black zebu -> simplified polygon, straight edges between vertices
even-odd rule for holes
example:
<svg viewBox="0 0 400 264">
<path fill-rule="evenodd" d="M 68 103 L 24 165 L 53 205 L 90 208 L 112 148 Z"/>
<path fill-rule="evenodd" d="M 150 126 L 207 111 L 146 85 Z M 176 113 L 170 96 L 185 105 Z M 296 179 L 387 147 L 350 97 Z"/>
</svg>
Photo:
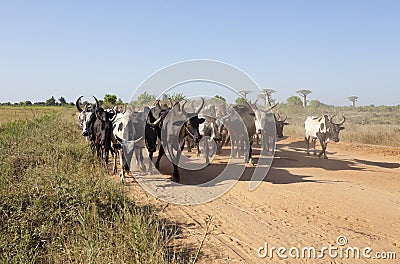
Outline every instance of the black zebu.
<svg viewBox="0 0 400 264">
<path fill-rule="evenodd" d="M 111 145 L 112 142 L 116 143 L 115 138 L 113 135 L 113 124 L 112 124 L 116 117 L 116 115 L 113 111 L 111 112 L 104 111 L 104 109 L 99 106 L 98 100 L 94 97 L 96 101 L 96 107 L 94 111 L 96 119 L 92 126 L 90 123 L 89 127 L 91 127 L 91 134 L 94 141 L 94 145 L 96 150 L 97 156 L 100 159 L 104 159 L 107 164 L 108 162 L 108 157 L 110 152 L 113 153 L 113 149 Z"/>
</svg>

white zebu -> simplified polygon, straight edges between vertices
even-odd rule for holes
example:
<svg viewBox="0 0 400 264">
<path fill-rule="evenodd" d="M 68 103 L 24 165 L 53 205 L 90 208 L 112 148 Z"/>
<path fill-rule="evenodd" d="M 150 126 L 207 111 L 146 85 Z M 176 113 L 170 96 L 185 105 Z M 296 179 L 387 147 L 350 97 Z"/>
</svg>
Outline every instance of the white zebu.
<svg viewBox="0 0 400 264">
<path fill-rule="evenodd" d="M 147 169 L 144 163 L 143 150 L 146 146 L 145 142 L 146 138 L 145 132 L 146 124 L 150 123 L 146 121 L 150 110 L 151 109 L 145 106 L 144 111 L 134 111 L 128 110 L 123 113 L 118 113 L 113 125 L 113 133 L 117 141 L 121 147 L 119 147 L 116 143 L 115 148 L 118 152 L 121 169 L 120 173 L 121 181 L 125 182 L 125 172 L 129 174 L 130 168 L 130 163 L 135 152 L 136 164 L 145 173 Z M 117 152 L 114 157 L 114 174 L 117 170 L 116 167 Z M 161 119 L 160 117 L 150 125 L 157 126 Z M 152 162 L 149 157 L 149 172 L 152 173 Z"/>
<path fill-rule="evenodd" d="M 116 118 L 113 124 L 113 133 L 121 147 L 115 146 L 116 151 L 119 155 L 119 160 L 121 168 L 120 175 L 122 182 L 125 182 L 125 172 L 129 173 L 130 169 L 130 165 L 133 155 L 135 151 L 136 161 L 142 170 L 145 171 L 147 167 L 144 165 L 143 158 L 142 150 L 144 147 L 144 129 L 145 119 L 142 120 L 140 119 L 141 115 L 131 111 L 127 111 L 124 113 L 118 113 Z M 117 153 L 115 153 L 114 158 L 114 172 L 116 172 L 116 165 Z M 140 126 L 143 126 L 143 129 L 140 129 Z"/>
<path fill-rule="evenodd" d="M 345 117 L 343 115 L 343 121 L 339 123 L 335 123 L 331 120 L 337 115 L 335 114 L 330 118 L 326 115 L 320 117 L 316 116 L 308 116 L 305 121 L 305 139 L 307 147 L 307 155 L 310 155 L 309 150 L 310 138 L 312 139 L 314 151 L 314 156 L 316 155 L 316 151 L 315 147 L 316 141 L 318 138 L 322 148 L 322 150 L 318 155 L 319 156 L 324 155 L 324 158 L 327 159 L 326 152 L 327 144 L 331 139 L 335 142 L 339 142 L 339 132 L 345 128 L 341 126 L 345 121 Z"/>
</svg>

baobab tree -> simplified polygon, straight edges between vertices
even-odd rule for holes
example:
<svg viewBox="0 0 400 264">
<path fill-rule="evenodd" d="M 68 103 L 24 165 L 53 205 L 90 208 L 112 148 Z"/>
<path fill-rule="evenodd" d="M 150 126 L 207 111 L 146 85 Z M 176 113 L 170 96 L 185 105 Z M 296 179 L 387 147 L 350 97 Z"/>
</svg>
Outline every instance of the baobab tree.
<svg viewBox="0 0 400 264">
<path fill-rule="evenodd" d="M 348 100 L 352 102 L 352 106 L 355 107 L 355 104 L 357 100 L 358 102 L 358 97 L 356 96 L 350 96 L 349 95 Z"/>
<path fill-rule="evenodd" d="M 311 93 L 313 93 L 309 90 L 300 90 L 295 92 L 298 93 L 303 99 L 303 107 L 306 107 L 307 105 L 307 96 Z"/>
<path fill-rule="evenodd" d="M 271 101 L 273 101 L 272 97 L 272 93 L 275 93 L 276 91 L 272 89 L 263 89 L 262 92 L 263 93 L 258 96 L 263 99 L 264 100 L 265 100 L 266 105 L 270 105 L 274 102 Z"/>
</svg>

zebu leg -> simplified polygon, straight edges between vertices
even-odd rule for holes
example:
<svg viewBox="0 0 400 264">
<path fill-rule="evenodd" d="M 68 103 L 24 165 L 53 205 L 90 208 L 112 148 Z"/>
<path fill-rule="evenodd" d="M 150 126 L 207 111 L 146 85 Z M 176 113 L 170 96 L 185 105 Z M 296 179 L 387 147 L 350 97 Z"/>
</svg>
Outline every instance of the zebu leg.
<svg viewBox="0 0 400 264">
<path fill-rule="evenodd" d="M 139 163 L 140 169 L 144 172 L 146 172 L 147 169 L 144 163 L 143 150 L 143 148 L 139 148 L 135 149 L 135 155 L 137 155 Z"/>
<path fill-rule="evenodd" d="M 153 174 L 153 162 L 152 164 L 153 154 L 155 152 L 149 151 L 149 165 L 148 163 L 149 169 L 149 174 Z"/>
<path fill-rule="evenodd" d="M 314 153 L 313 154 L 315 157 L 317 154 L 316 147 L 316 143 L 317 139 L 315 138 L 313 139 L 312 140 Z"/>
<path fill-rule="evenodd" d="M 310 141 L 309 143 L 310 138 L 311 137 L 307 136 L 305 138 L 306 148 L 307 146 L 306 155 L 309 156 L 310 155 L 309 151 L 309 147 Z"/>
<path fill-rule="evenodd" d="M 118 150 L 119 154 L 119 160 L 121 168 L 120 175 L 121 182 L 124 184 L 125 182 L 125 175 L 124 173 L 126 168 L 124 167 L 127 166 L 126 162 L 124 162 L 125 158 L 124 159 L 124 154 L 122 148 L 121 148 Z"/>
<path fill-rule="evenodd" d="M 208 140 L 207 137 L 204 141 L 204 152 L 207 166 L 208 165 L 209 165 L 210 162 L 209 157 L 210 152 L 209 147 Z"/>
<path fill-rule="evenodd" d="M 192 148 L 190 140 L 186 135 L 185 140 L 187 144 L 187 150 L 188 152 L 192 152 Z"/>
<path fill-rule="evenodd" d="M 172 179 L 174 182 L 178 182 L 180 181 L 180 177 L 178 167 L 176 164 L 179 164 L 180 157 L 182 152 L 184 148 L 184 143 L 180 146 L 180 150 L 177 151 L 176 156 L 176 162 L 173 162 L 173 175 Z"/>
<path fill-rule="evenodd" d="M 200 142 L 196 143 L 195 143 L 197 150 L 197 157 L 199 157 L 201 153 L 200 148 Z"/>
<path fill-rule="evenodd" d="M 322 150 L 318 155 L 318 157 L 322 157 L 320 156 L 324 155 L 324 159 L 327 159 L 326 152 L 327 143 L 326 143 L 324 138 L 320 137 L 319 139 L 322 149 Z"/>
<path fill-rule="evenodd" d="M 116 147 L 114 147 L 113 163 L 113 173 L 115 174 L 117 171 L 117 159 L 118 151 Z"/>
<path fill-rule="evenodd" d="M 164 145 L 160 145 L 160 147 L 156 163 L 155 162 L 155 167 L 156 167 L 158 171 L 160 167 L 160 161 L 162 157 L 165 153 L 163 146 Z"/>
</svg>

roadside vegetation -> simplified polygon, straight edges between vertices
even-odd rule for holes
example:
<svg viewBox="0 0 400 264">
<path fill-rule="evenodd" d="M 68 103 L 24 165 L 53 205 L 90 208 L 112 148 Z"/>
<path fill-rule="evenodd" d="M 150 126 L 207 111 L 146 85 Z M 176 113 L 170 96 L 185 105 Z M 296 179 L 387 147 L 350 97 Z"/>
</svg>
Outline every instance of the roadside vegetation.
<svg viewBox="0 0 400 264">
<path fill-rule="evenodd" d="M 0 263 L 185 263 L 190 262 L 190 254 L 183 249 L 178 250 L 172 246 L 180 228 L 157 217 L 152 208 L 140 206 L 125 196 L 121 185 L 111 181 L 108 173 L 92 154 L 80 135 L 73 117 L 76 111 L 72 108 L 62 108 L 58 107 L 57 111 L 51 108 L 31 109 L 14 108 L 25 113 L 13 116 L 18 120 L 4 122 L 5 112 L 11 111 L 7 108 L 0 108 L 0 143 Z"/>
</svg>

